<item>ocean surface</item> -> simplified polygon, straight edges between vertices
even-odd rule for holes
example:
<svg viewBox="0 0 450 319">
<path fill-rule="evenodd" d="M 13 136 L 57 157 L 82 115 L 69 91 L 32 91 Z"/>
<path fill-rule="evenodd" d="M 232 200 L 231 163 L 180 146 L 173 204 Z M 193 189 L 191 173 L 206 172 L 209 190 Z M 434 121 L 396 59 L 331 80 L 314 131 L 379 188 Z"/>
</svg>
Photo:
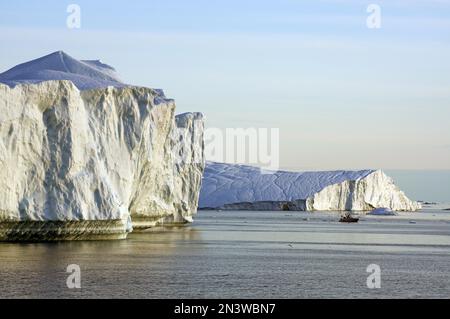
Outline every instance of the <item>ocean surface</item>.
<svg viewBox="0 0 450 319">
<path fill-rule="evenodd" d="M 338 222 L 339 213 L 201 211 L 193 224 L 182 227 L 155 228 L 145 233 L 133 233 L 125 241 L 18 244 L 0 243 L 0 297 L 5 298 L 60 298 L 313 298 L 450 298 L 450 211 L 438 210 L 431 207 L 420 213 L 403 213 L 399 216 L 363 217 L 358 224 L 342 224 Z M 78 264 L 81 270 L 81 289 L 69 289 L 65 283 L 69 274 L 65 271 L 69 264 Z M 370 274 L 366 271 L 369 264 L 380 265 L 381 285 L 380 289 L 368 289 L 366 281 Z"/>
</svg>

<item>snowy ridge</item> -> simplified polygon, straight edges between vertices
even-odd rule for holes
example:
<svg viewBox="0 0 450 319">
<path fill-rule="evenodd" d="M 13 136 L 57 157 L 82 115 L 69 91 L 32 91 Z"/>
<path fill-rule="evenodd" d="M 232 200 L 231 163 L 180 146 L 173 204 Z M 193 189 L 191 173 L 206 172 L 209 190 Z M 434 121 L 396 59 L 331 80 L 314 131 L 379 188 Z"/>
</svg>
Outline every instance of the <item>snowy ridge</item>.
<svg viewBox="0 0 450 319">
<path fill-rule="evenodd" d="M 77 60 L 66 53 L 62 51 L 57 51 L 50 54 L 34 60 L 20 64 L 0 74 L 0 82 L 12 87 L 21 84 L 35 84 L 46 81 L 57 80 L 70 80 L 80 90 L 89 90 L 110 87 L 114 87 L 118 88 L 132 86 L 122 82 L 113 67 L 103 63 L 99 60 Z M 165 97 L 163 90 L 157 89 L 153 89 L 156 94 L 155 99 L 156 104 L 171 102 L 174 101 Z"/>
<path fill-rule="evenodd" d="M 415 210 L 420 207 L 417 203 L 410 201 L 395 185 L 392 180 L 380 171 L 372 170 L 349 171 L 297 172 L 278 171 L 271 174 L 262 174 L 259 168 L 250 166 L 208 162 L 204 174 L 200 196 L 199 208 L 242 209 L 280 209 L 285 208 L 295 210 L 370 210 L 380 207 L 386 207 L 395 210 Z"/>
<path fill-rule="evenodd" d="M 73 82 L 78 89 L 83 90 L 92 89 L 110 86 L 121 87 L 127 85 L 122 83 L 113 68 L 96 60 L 81 61 L 73 58 L 67 54 L 61 51 L 57 51 L 43 57 L 27 62 L 18 65 L 0 75 L 0 82 L 4 83 L 10 86 L 14 86 L 18 84 L 32 84 L 52 80 L 69 80 Z"/>
</svg>

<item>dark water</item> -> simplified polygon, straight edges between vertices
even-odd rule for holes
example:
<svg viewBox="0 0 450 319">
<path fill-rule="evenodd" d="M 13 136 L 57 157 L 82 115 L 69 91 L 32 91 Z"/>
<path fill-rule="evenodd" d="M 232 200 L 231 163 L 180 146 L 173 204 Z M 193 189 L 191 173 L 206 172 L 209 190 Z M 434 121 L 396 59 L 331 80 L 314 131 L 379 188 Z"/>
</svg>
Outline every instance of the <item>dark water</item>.
<svg viewBox="0 0 450 319">
<path fill-rule="evenodd" d="M 352 225 L 337 223 L 337 214 L 280 212 L 200 212 L 194 224 L 180 228 L 155 229 L 145 234 L 131 234 L 128 240 L 107 242 L 75 242 L 48 244 L 0 244 L 0 297 L 85 298 L 269 298 L 374 298 L 391 297 L 450 298 L 450 212 L 429 211 L 425 213 L 392 217 L 364 217 L 360 223 Z M 378 264 L 381 268 L 381 289 L 368 289 L 366 283 L 368 264 Z M 68 289 L 66 267 L 70 264 L 78 264 L 81 268 L 81 289 Z"/>
</svg>

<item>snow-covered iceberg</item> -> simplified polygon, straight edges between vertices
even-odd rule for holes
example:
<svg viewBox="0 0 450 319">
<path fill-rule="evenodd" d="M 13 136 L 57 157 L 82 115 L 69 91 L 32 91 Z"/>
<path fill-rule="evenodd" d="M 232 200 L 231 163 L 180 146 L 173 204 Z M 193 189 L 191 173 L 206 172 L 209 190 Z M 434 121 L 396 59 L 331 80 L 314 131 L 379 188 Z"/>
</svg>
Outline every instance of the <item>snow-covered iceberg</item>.
<svg viewBox="0 0 450 319">
<path fill-rule="evenodd" d="M 200 195 L 199 207 L 203 209 L 244 210 L 267 210 L 340 211 L 348 210 L 363 211 L 370 211 L 377 208 L 388 208 L 395 211 L 415 211 L 420 209 L 420 204 L 409 199 L 394 183 L 392 179 L 379 170 L 342 171 L 304 172 L 289 172 L 285 171 L 263 172 L 260 168 L 242 165 L 208 162 L 205 169 Z"/>
<path fill-rule="evenodd" d="M 162 222 L 176 223 L 190 221 L 197 208 L 201 177 L 204 169 L 203 146 L 203 117 L 201 113 L 187 113 L 175 116 L 175 101 L 166 98 L 161 90 L 126 85 L 119 80 L 113 68 L 98 61 L 79 61 L 62 52 L 56 52 L 42 58 L 19 65 L 0 75 L 0 240 L 116 239 L 125 237 L 131 229 L 147 228 Z"/>
<path fill-rule="evenodd" d="M 387 208 L 376 208 L 367 214 L 367 215 L 380 216 L 393 216 L 397 215 L 395 212 Z"/>
</svg>

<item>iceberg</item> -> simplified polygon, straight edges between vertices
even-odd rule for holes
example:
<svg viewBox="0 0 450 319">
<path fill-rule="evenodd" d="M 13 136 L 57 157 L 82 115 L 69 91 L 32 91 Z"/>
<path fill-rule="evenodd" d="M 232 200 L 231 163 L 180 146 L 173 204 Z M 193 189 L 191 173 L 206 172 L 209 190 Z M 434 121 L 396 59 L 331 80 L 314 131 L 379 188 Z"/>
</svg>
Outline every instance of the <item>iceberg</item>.
<svg viewBox="0 0 450 319">
<path fill-rule="evenodd" d="M 387 208 L 377 208 L 368 213 L 367 215 L 382 216 L 395 216 L 396 214 L 395 212 Z"/>
<path fill-rule="evenodd" d="M 409 199 L 395 184 L 393 180 L 380 170 L 340 171 L 302 172 L 275 171 L 271 172 L 263 171 L 260 168 L 244 165 L 207 162 L 200 193 L 199 208 L 204 209 L 239 210 L 289 210 L 312 211 L 371 211 L 377 208 L 387 208 L 394 211 L 415 211 L 421 208 L 420 204 Z"/>
<path fill-rule="evenodd" d="M 184 223 L 190 221 L 197 210 L 199 191 L 205 164 L 203 153 L 203 115 L 199 113 L 186 113 L 175 116 L 175 102 L 165 97 L 163 90 L 128 85 L 121 82 L 112 67 L 97 61 L 79 61 L 60 51 L 17 66 L 0 75 L 0 240 L 68 240 L 91 239 L 124 239 L 130 231 L 148 228 L 161 223 Z"/>
</svg>

